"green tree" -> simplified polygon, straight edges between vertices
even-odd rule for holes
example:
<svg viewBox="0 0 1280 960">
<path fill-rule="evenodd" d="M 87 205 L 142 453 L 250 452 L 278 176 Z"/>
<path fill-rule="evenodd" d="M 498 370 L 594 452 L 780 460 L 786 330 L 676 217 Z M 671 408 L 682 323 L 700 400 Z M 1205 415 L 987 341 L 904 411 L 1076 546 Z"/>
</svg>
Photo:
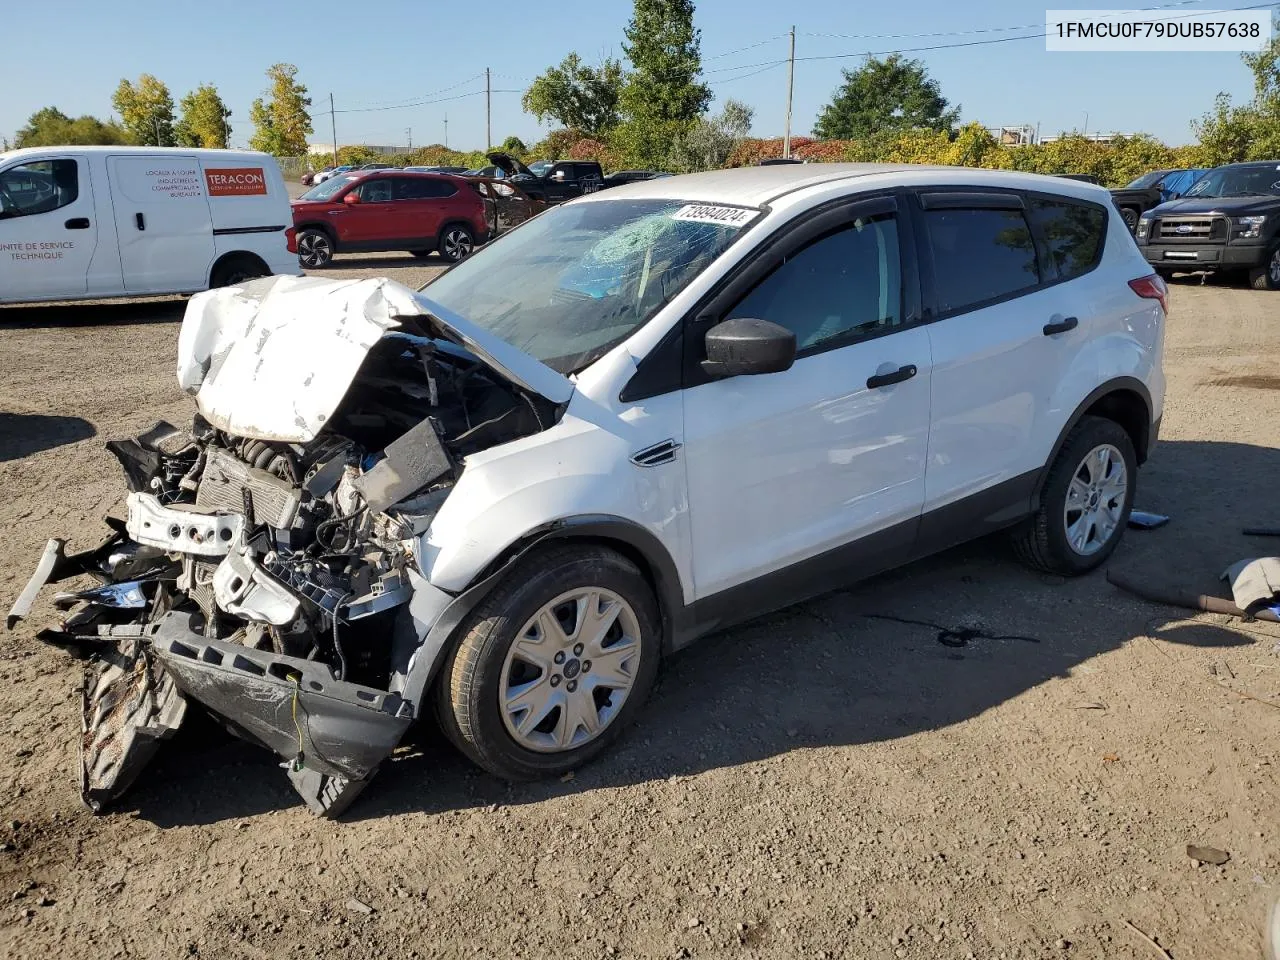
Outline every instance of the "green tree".
<svg viewBox="0 0 1280 960">
<path fill-rule="evenodd" d="M 523 141 L 517 136 L 509 136 L 501 142 L 500 149 L 501 151 L 521 159 L 527 153 L 529 149 Z"/>
<path fill-rule="evenodd" d="M 1199 139 L 1205 161 L 1214 165 L 1231 162 L 1270 159 L 1280 155 L 1280 15 L 1276 15 L 1272 39 L 1262 51 L 1242 54 L 1242 60 L 1252 73 L 1254 80 L 1254 95 L 1250 102 L 1236 107 L 1226 93 L 1220 93 L 1215 100 L 1214 109 L 1192 124 Z"/>
<path fill-rule="evenodd" d="M 143 73 L 135 84 L 126 79 L 121 80 L 112 98 L 113 107 L 120 115 L 123 124 L 136 144 L 154 146 L 173 146 L 176 142 L 174 132 L 174 104 L 168 87 L 153 75 Z"/>
<path fill-rule="evenodd" d="M 886 59 L 869 58 L 858 70 L 842 70 L 844 80 L 831 101 L 822 111 L 813 130 L 820 139 L 861 139 L 884 133 L 918 129 L 952 132 L 958 118 L 959 108 L 948 110 L 948 101 L 942 96 L 937 81 L 930 78 L 922 62 L 891 53 Z"/>
<path fill-rule="evenodd" d="M 621 102 L 622 110 L 632 121 L 652 121 L 658 124 L 691 124 L 704 113 L 711 99 L 711 90 L 698 79 L 701 73 L 700 32 L 693 24 L 694 5 L 692 0 L 634 0 L 633 16 L 625 31 L 624 51 L 633 68 L 623 88 Z"/>
<path fill-rule="evenodd" d="M 311 100 L 307 93 L 307 88 L 296 81 L 297 69 L 293 64 L 277 63 L 266 71 L 270 84 L 266 100 L 259 98 L 252 102 L 250 115 L 255 131 L 250 141 L 250 147 L 280 157 L 305 155 L 308 147 L 308 138 L 314 130 L 308 110 Z"/>
<path fill-rule="evenodd" d="M 72 119 L 55 107 L 46 107 L 32 114 L 28 119 L 25 126 L 17 132 L 15 146 L 19 148 L 28 147 L 70 145 L 118 145 L 128 143 L 130 139 L 127 131 L 114 122 L 105 122 L 87 115 Z"/>
<path fill-rule="evenodd" d="M 231 111 L 227 107 L 213 84 L 202 84 L 183 97 L 179 104 L 180 117 L 174 128 L 177 144 L 184 147 L 205 148 L 227 148 L 229 139 Z"/>
<path fill-rule="evenodd" d="M 542 122 L 553 120 L 566 127 L 579 129 L 592 138 L 606 134 L 617 125 L 619 118 L 619 102 L 624 79 L 621 65 L 617 60 L 607 59 L 597 69 L 584 65 L 577 53 L 571 53 L 557 66 L 549 68 L 535 79 L 522 98 L 523 108 Z"/>
<path fill-rule="evenodd" d="M 716 169 L 726 166 L 730 157 L 750 132 L 754 110 L 745 104 L 731 99 L 726 101 L 720 115 L 698 119 L 673 145 L 670 164 L 680 172 L 692 172 Z"/>
</svg>

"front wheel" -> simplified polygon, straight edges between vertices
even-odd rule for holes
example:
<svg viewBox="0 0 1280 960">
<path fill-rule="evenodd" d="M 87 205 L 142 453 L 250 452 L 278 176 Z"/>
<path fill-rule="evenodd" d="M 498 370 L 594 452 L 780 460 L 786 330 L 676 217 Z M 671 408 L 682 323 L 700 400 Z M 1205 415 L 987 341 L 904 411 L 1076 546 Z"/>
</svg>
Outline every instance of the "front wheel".
<svg viewBox="0 0 1280 960">
<path fill-rule="evenodd" d="M 443 730 L 469 759 L 496 776 L 517 781 L 561 774 L 587 762 L 608 747 L 640 709 L 656 678 L 661 647 L 660 618 L 651 588 L 635 565 L 612 550 L 586 545 L 564 545 L 532 553 L 474 611 L 437 684 L 436 707 Z"/>
<path fill-rule="evenodd" d="M 1071 432 L 1051 466 L 1041 494 L 1040 509 L 1015 532 L 1014 546 L 1021 560 L 1041 571 L 1067 576 L 1081 575 L 1101 565 L 1115 549 L 1125 529 L 1132 506 L 1136 480 L 1136 456 L 1130 436 L 1118 423 L 1101 417 L 1084 416 Z"/>
<path fill-rule="evenodd" d="M 451 263 L 457 263 L 470 254 L 474 248 L 474 239 L 470 229 L 458 223 L 445 228 L 441 235 L 439 243 L 439 250 L 442 258 Z"/>
<path fill-rule="evenodd" d="M 1265 264 L 1250 271 L 1249 280 L 1253 289 L 1260 290 L 1275 291 L 1280 290 L 1280 243 L 1276 243 L 1270 250 Z"/>
<path fill-rule="evenodd" d="M 322 229 L 308 228 L 298 233 L 297 244 L 299 260 L 303 267 L 309 269 L 320 269 L 328 265 L 331 261 L 334 253 L 332 240 Z"/>
<path fill-rule="evenodd" d="M 1123 221 L 1131 233 L 1135 233 L 1139 218 L 1138 210 L 1128 207 L 1120 209 L 1120 214 Z"/>
</svg>

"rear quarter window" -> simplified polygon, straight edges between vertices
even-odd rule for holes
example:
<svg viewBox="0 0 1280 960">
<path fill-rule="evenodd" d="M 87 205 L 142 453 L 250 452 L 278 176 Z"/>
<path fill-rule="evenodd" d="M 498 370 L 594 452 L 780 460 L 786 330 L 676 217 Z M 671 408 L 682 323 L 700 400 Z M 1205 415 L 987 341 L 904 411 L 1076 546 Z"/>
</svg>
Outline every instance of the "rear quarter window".
<svg viewBox="0 0 1280 960">
<path fill-rule="evenodd" d="M 1030 213 L 1040 232 L 1060 279 L 1070 279 L 1083 275 L 1097 266 L 1102 254 L 1107 222 L 1107 212 L 1099 206 L 1060 198 L 1032 198 L 1029 203 Z"/>
</svg>

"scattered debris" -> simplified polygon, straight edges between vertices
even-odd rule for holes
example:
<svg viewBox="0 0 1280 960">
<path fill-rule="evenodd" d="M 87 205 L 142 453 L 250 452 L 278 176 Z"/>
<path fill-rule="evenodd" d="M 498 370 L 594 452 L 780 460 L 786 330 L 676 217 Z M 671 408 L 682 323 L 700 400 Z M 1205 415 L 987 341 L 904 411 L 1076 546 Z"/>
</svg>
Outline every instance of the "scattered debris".
<svg viewBox="0 0 1280 960">
<path fill-rule="evenodd" d="M 1224 865 L 1230 860 L 1230 854 L 1226 851 L 1213 847 L 1188 844 L 1186 848 L 1186 853 L 1188 857 L 1199 862 L 1214 865 Z"/>
<path fill-rule="evenodd" d="M 1133 509 L 1130 514 L 1127 524 L 1128 528 L 1140 530 L 1152 530 L 1163 526 L 1169 522 L 1170 516 L 1161 514 Z"/>
<path fill-rule="evenodd" d="M 368 916 L 375 912 L 375 908 L 368 904 L 352 896 L 347 902 L 346 906 L 349 911 L 363 915 Z"/>
<path fill-rule="evenodd" d="M 1102 756 L 1103 763 L 1112 763 L 1119 762 L 1120 758 L 1119 755 L 1113 753 L 1109 753 Z"/>
<path fill-rule="evenodd" d="M 1217 613 L 1248 619 L 1246 612 L 1230 601 L 1208 595 L 1185 593 L 1177 589 L 1147 583 L 1109 568 L 1106 575 L 1108 582 L 1119 588 L 1144 600 L 1197 611 Z M 1253 619 L 1280 623 L 1280 614 L 1266 608 L 1255 612 Z"/>
<path fill-rule="evenodd" d="M 894 616 L 877 614 L 862 614 L 865 618 L 882 620 L 910 625 L 929 627 L 938 631 L 936 638 L 937 642 L 948 647 L 966 647 L 974 639 L 995 640 L 1017 640 L 1032 643 L 1040 643 L 1037 638 L 1018 635 L 995 635 L 981 629 L 969 627 L 949 628 L 932 622 L 902 618 Z"/>
<path fill-rule="evenodd" d="M 1107 708 L 1105 704 L 1098 702 L 1083 702 L 1072 705 L 1071 709 L 1094 710 L 1106 710 Z"/>
<path fill-rule="evenodd" d="M 1220 578 L 1230 583 L 1235 603 L 1246 614 L 1245 619 L 1251 619 L 1258 609 L 1270 605 L 1280 593 L 1280 558 L 1272 557 L 1240 560 L 1223 571 Z"/>
<path fill-rule="evenodd" d="M 1127 919 L 1122 919 L 1122 922 L 1139 936 L 1163 957 L 1167 960 L 1173 960 L 1172 955 L 1149 936 Z"/>
</svg>

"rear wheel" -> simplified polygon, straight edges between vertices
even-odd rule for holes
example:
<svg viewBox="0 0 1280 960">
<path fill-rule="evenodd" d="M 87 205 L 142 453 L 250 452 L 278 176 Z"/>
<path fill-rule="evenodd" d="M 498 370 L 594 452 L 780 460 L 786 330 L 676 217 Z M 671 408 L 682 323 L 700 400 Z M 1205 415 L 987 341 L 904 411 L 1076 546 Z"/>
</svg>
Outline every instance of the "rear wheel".
<svg viewBox="0 0 1280 960">
<path fill-rule="evenodd" d="M 1015 533 L 1014 546 L 1021 560 L 1042 571 L 1072 577 L 1095 569 L 1110 556 L 1123 534 L 1132 506 L 1136 477 L 1136 455 L 1129 434 L 1116 422 L 1096 416 L 1085 416 L 1072 430 L 1049 470 L 1038 511 Z"/>
<path fill-rule="evenodd" d="M 1276 291 L 1280 289 L 1280 243 L 1276 243 L 1270 250 L 1265 264 L 1250 271 L 1249 278 L 1252 288 L 1258 290 Z"/>
<path fill-rule="evenodd" d="M 298 256 L 302 267 L 309 269 L 320 269 L 328 265 L 332 260 L 334 251 L 332 239 L 322 230 L 314 228 L 307 228 L 298 233 L 297 240 Z"/>
<path fill-rule="evenodd" d="M 442 258 L 451 263 L 459 262 L 472 252 L 474 248 L 474 238 L 470 229 L 460 224 L 453 224 L 446 227 L 442 232 L 439 244 L 439 251 Z"/>
<path fill-rule="evenodd" d="M 210 283 L 211 288 L 217 288 L 238 285 L 253 279 L 271 275 L 270 271 L 262 261 L 255 256 L 244 254 L 229 257 L 216 265 L 211 274 Z"/>
<path fill-rule="evenodd" d="M 1129 207 L 1120 208 L 1120 214 L 1123 221 L 1131 233 L 1135 233 L 1139 218 L 1139 214 L 1136 209 Z"/>
<path fill-rule="evenodd" d="M 585 763 L 608 747 L 637 713 L 653 685 L 660 655 L 661 628 L 657 605 L 647 581 L 634 564 L 612 550 L 584 545 L 565 545 L 532 554 L 479 605 L 463 629 L 462 639 L 446 664 L 437 686 L 437 713 L 446 735 L 476 764 L 499 777 L 520 780 L 560 774 Z"/>
</svg>

